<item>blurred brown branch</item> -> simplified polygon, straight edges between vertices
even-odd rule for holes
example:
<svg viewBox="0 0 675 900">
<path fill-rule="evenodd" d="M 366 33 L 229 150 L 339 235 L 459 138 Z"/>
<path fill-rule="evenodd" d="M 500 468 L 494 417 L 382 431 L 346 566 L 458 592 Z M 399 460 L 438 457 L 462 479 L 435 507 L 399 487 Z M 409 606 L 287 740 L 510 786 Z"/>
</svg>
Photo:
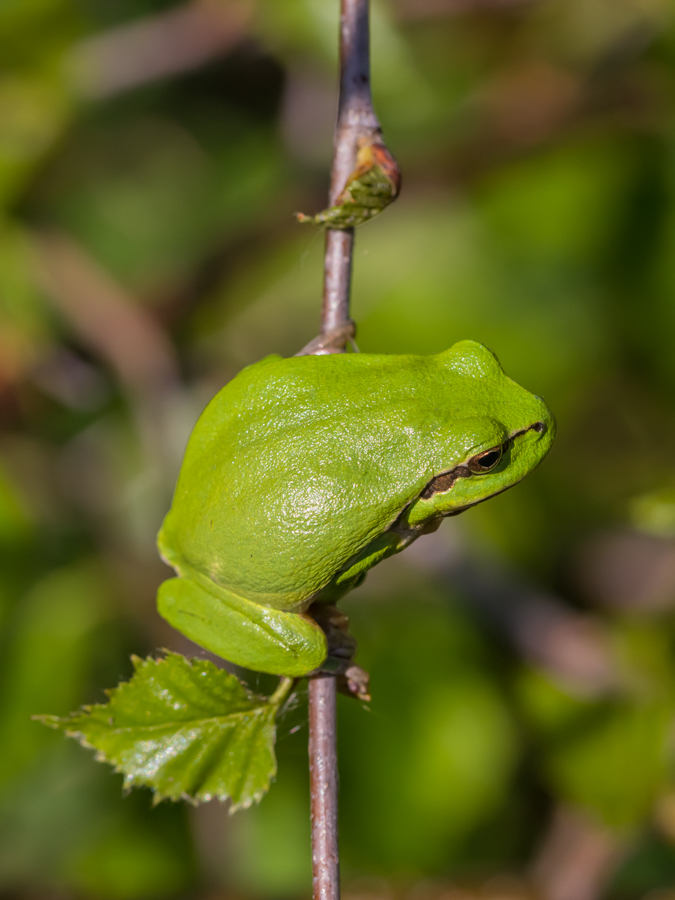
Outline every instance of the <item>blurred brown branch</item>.
<svg viewBox="0 0 675 900">
<path fill-rule="evenodd" d="M 118 27 L 84 40 L 72 50 L 66 64 L 77 89 L 87 98 L 100 99 L 164 78 L 193 69 L 226 52 L 246 37 L 254 6 L 249 0 L 224 3 L 217 0 L 193 0 L 193 2 Z"/>
<path fill-rule="evenodd" d="M 405 20 L 458 15 L 484 11 L 495 11 L 533 5 L 541 0 L 398 0 L 396 7 L 398 17 Z"/>
<path fill-rule="evenodd" d="M 476 560 L 469 552 L 460 546 L 454 558 L 448 559 L 447 546 L 440 536 L 429 535 L 408 550 L 408 562 L 421 566 L 425 572 L 434 571 L 439 581 L 459 590 L 459 598 L 492 629 L 505 638 L 522 657 L 545 671 L 572 692 L 584 696 L 597 696 L 617 688 L 621 680 L 619 668 L 613 654 L 610 637 L 601 620 L 590 613 L 574 610 L 560 597 L 531 585 L 494 561 Z"/>
<path fill-rule="evenodd" d="M 592 821 L 579 811 L 561 807 L 556 810 L 552 823 L 533 868 L 533 878 L 544 900 L 598 900 L 603 894 L 606 884 L 627 851 L 626 843 L 617 833 Z"/>
<path fill-rule="evenodd" d="M 39 277 L 48 295 L 82 341 L 111 366 L 127 389 L 138 392 L 168 387 L 178 381 L 177 364 L 172 346 L 160 327 L 144 309 L 91 258 L 74 240 L 62 233 L 52 232 L 35 235 Z"/>
<path fill-rule="evenodd" d="M 542 668 L 568 689 L 583 696 L 597 696 L 616 688 L 620 681 L 620 675 L 611 651 L 611 642 L 602 623 L 591 615 L 571 610 L 566 604 L 551 595 L 536 591 L 512 579 L 504 572 L 486 573 L 484 568 L 473 565 L 469 562 L 451 576 L 472 605 L 506 636 L 520 655 L 535 665 Z"/>
<path fill-rule="evenodd" d="M 73 239 L 61 232 L 35 234 L 34 245 L 37 261 L 37 275 L 48 296 L 76 335 L 91 352 L 109 365 L 127 393 L 149 462 L 161 473 L 161 482 L 168 488 L 172 484 L 178 469 L 188 431 L 196 417 L 179 378 L 178 364 L 172 345 L 159 323 L 122 287 Z"/>
</svg>

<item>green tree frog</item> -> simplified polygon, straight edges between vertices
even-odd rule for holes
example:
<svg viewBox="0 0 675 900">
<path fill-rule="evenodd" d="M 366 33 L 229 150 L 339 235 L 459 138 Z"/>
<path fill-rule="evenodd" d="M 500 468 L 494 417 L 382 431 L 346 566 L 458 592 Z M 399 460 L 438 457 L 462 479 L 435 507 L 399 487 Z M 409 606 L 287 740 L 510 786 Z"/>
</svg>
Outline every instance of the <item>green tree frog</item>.
<svg viewBox="0 0 675 900">
<path fill-rule="evenodd" d="M 189 439 L 172 506 L 159 533 L 159 552 L 178 574 L 160 585 L 158 609 L 168 622 L 199 645 L 232 662 L 259 671 L 299 677 L 321 666 L 327 655 L 326 635 L 306 611 L 313 602 L 332 603 L 362 582 L 368 569 L 439 526 L 440 522 L 515 485 L 541 462 L 552 444 L 556 425 L 544 402 L 506 377 L 495 355 L 480 343 L 464 341 L 432 356 L 348 354 L 286 358 L 271 356 L 242 370 L 207 406 Z"/>
</svg>

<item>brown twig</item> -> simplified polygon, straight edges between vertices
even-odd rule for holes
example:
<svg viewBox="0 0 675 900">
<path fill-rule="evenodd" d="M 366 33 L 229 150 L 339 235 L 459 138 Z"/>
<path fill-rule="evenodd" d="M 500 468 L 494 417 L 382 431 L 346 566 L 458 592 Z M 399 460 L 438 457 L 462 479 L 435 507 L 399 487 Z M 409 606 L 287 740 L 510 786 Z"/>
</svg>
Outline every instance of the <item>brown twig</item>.
<svg viewBox="0 0 675 900">
<path fill-rule="evenodd" d="M 340 41 L 340 91 L 328 206 L 335 205 L 351 174 L 356 167 L 356 159 L 360 141 L 372 141 L 382 131 L 373 109 L 370 88 L 369 41 L 369 0 L 341 0 Z M 346 343 L 354 334 L 354 325 L 349 315 L 350 290 L 354 236 L 354 228 L 336 229 L 326 228 L 325 244 L 324 285 L 320 336 L 300 352 L 322 354 L 343 352 Z"/>
<path fill-rule="evenodd" d="M 336 735 L 336 677 L 322 672 L 309 678 L 309 740 L 313 883 L 313 900 L 340 900 L 338 838 L 338 781 Z M 373 138 L 381 132 L 372 105 L 370 89 L 369 42 L 369 0 L 341 0 L 340 43 L 340 91 L 329 199 L 329 206 L 335 203 L 356 165 L 356 158 L 360 140 Z M 346 341 L 355 334 L 349 311 L 354 229 L 330 229 L 326 230 L 323 301 L 320 337 L 301 352 L 319 354 L 344 352 Z"/>
<path fill-rule="evenodd" d="M 329 197 L 329 206 L 334 206 L 355 166 L 359 140 L 374 137 L 381 131 L 372 106 L 370 89 L 369 42 L 369 0 L 341 0 L 340 53 L 341 72 L 339 105 Z M 327 335 L 335 332 L 349 322 L 349 304 L 354 232 L 352 228 L 343 230 L 327 229 L 326 234 L 323 303 L 322 314 L 322 332 Z"/>
<path fill-rule="evenodd" d="M 309 751 L 313 879 L 313 900 L 339 900 L 340 894 L 338 835 L 338 778 L 336 736 L 336 703 L 337 685 L 335 676 L 323 673 L 310 677 L 309 682 Z"/>
</svg>

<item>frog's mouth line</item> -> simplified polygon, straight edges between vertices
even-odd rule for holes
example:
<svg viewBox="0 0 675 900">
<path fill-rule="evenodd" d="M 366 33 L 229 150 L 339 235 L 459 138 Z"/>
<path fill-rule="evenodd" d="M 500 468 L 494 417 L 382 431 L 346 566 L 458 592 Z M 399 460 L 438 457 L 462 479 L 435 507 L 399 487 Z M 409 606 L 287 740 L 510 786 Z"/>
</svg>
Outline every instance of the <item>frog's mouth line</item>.
<svg viewBox="0 0 675 900">
<path fill-rule="evenodd" d="M 471 471 L 467 464 L 460 464 L 451 470 L 434 477 L 426 486 L 420 494 L 420 499 L 429 499 L 439 493 L 447 493 L 460 478 L 479 477 L 486 473 L 477 474 Z M 527 427 L 516 432 L 509 436 L 502 446 L 502 454 L 506 453 L 510 445 L 519 437 L 532 430 L 541 433 L 546 429 L 545 423 L 538 421 Z M 455 515 L 465 510 L 468 506 L 451 512 L 445 515 Z M 489 496 L 494 496 L 508 489 L 509 485 Z M 468 505 L 475 505 L 481 501 Z"/>
</svg>

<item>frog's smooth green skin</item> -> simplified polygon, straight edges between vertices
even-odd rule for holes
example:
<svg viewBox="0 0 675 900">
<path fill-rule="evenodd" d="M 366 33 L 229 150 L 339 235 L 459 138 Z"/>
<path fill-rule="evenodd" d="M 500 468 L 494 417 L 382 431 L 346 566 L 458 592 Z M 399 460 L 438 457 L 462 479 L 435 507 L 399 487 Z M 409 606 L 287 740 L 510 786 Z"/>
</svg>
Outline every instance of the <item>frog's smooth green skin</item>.
<svg viewBox="0 0 675 900">
<path fill-rule="evenodd" d="M 205 648 L 237 664 L 261 671 L 298 677 L 318 667 L 327 655 L 325 635 L 304 611 L 315 601 L 333 602 L 363 580 L 366 570 L 438 526 L 444 516 L 454 515 L 513 486 L 540 463 L 550 449 L 556 426 L 544 402 L 506 377 L 493 353 L 476 342 L 464 341 L 435 356 L 344 354 L 283 358 L 273 355 L 247 368 L 217 394 L 201 416 L 189 440 L 173 502 L 159 536 L 160 552 L 179 575 L 160 586 L 159 611 L 178 630 Z"/>
</svg>

